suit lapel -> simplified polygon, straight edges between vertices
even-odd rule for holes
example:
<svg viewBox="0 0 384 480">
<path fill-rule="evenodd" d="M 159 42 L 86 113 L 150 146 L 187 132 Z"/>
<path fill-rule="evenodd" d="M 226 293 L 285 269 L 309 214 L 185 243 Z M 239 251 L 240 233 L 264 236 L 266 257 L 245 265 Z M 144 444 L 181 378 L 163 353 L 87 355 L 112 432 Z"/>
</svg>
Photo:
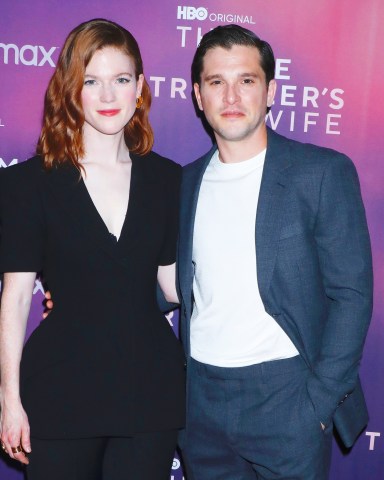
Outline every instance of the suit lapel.
<svg viewBox="0 0 384 480">
<path fill-rule="evenodd" d="M 54 198 L 62 213 L 67 216 L 74 225 L 75 230 L 80 232 L 80 237 L 90 245 L 100 249 L 114 259 L 121 262 L 120 253 L 124 248 L 126 254 L 127 248 L 131 248 L 135 243 L 135 236 L 132 228 L 131 221 L 133 221 L 137 204 L 141 202 L 140 195 L 136 195 L 140 190 L 133 166 L 132 171 L 131 188 L 127 216 L 124 222 L 118 244 L 116 246 L 116 241 L 110 233 L 95 207 L 84 183 L 81 178 L 79 173 L 73 166 L 65 165 L 53 170 L 46 175 L 46 186 L 48 190 Z"/>
<path fill-rule="evenodd" d="M 183 296 L 184 303 L 188 309 L 188 316 L 190 315 L 192 307 L 191 301 L 192 297 L 193 268 L 192 261 L 193 237 L 194 226 L 199 193 L 204 173 L 217 146 L 215 144 L 208 153 L 193 163 L 184 168 L 181 192 L 180 219 L 179 250 L 178 270 L 181 295 Z"/>
<path fill-rule="evenodd" d="M 125 257 L 127 256 L 127 252 L 138 245 L 140 241 L 137 230 L 139 225 L 142 223 L 142 217 L 147 208 L 150 208 L 152 200 L 150 188 L 146 184 L 146 177 L 145 172 L 144 159 L 138 155 L 130 153 L 130 156 L 132 160 L 131 181 L 130 186 L 129 201 L 127 213 L 123 226 L 117 247 L 118 252 Z"/>
<path fill-rule="evenodd" d="M 263 300 L 266 298 L 269 287 L 278 250 L 279 233 L 281 226 L 283 206 L 283 202 L 287 181 L 287 174 L 285 170 L 290 166 L 289 148 L 286 139 L 268 129 L 268 139 L 266 155 L 261 184 L 256 219 L 256 246 L 257 268 L 257 275 L 260 293 Z"/>
<path fill-rule="evenodd" d="M 288 141 L 283 137 L 273 132 L 268 127 L 268 139 L 266 156 L 260 190 L 256 219 L 256 236 L 257 276 L 261 297 L 265 299 L 268 291 L 278 250 L 279 231 L 281 227 L 284 196 L 288 179 L 286 171 L 291 165 Z M 193 276 L 192 256 L 193 242 L 193 234 L 196 211 L 200 188 L 204 173 L 217 146 L 215 145 L 209 152 L 194 163 L 185 167 L 183 177 L 180 216 L 179 277 L 180 288 L 189 316 L 191 311 L 191 295 Z"/>
</svg>

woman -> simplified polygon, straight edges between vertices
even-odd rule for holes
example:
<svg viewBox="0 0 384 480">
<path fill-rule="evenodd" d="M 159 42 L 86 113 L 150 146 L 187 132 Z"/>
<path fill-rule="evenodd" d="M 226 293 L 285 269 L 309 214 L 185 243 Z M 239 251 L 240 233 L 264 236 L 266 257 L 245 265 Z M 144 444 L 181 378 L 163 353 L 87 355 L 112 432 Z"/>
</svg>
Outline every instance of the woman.
<svg viewBox="0 0 384 480">
<path fill-rule="evenodd" d="M 46 94 L 43 128 L 38 145 L 38 156 L 5 171 L 1 179 L 1 208 L 2 230 L 0 268 L 4 275 L 0 320 L 1 409 L 1 438 L 3 449 L 12 457 L 27 465 L 29 480 L 168 479 L 178 431 L 184 423 L 184 359 L 181 347 L 156 303 L 157 280 L 168 301 L 178 301 L 174 283 L 180 166 L 151 152 L 153 137 L 148 120 L 151 93 L 143 75 L 142 59 L 136 41 L 128 31 L 113 22 L 97 19 L 80 24 L 67 38 Z M 22 351 L 22 346 L 36 272 L 42 272 L 55 300 L 55 310 L 33 333 Z"/>
</svg>

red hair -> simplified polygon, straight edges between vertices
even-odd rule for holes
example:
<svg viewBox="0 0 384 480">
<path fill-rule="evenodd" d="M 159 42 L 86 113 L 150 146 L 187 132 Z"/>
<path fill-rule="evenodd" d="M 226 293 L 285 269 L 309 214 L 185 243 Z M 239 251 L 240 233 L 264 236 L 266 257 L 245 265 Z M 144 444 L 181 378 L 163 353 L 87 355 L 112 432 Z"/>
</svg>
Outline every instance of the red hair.
<svg viewBox="0 0 384 480">
<path fill-rule="evenodd" d="M 71 162 L 80 172 L 81 166 L 79 162 L 85 155 L 83 136 L 84 115 L 81 102 L 81 93 L 83 86 L 86 68 L 95 52 L 105 47 L 113 47 L 120 50 L 134 61 L 136 81 L 143 72 L 143 64 L 138 44 L 132 35 L 125 29 L 116 23 L 102 19 L 94 19 L 81 24 L 69 34 L 61 51 L 56 69 L 49 83 L 45 97 L 43 124 L 37 148 L 37 152 L 42 155 L 45 167 L 49 169 L 54 165 Z M 149 153 L 153 145 L 153 132 L 148 118 L 151 101 L 151 95 L 148 83 L 144 80 L 142 90 L 143 103 L 136 111 L 124 130 L 125 141 L 130 151 L 139 154 Z"/>
</svg>

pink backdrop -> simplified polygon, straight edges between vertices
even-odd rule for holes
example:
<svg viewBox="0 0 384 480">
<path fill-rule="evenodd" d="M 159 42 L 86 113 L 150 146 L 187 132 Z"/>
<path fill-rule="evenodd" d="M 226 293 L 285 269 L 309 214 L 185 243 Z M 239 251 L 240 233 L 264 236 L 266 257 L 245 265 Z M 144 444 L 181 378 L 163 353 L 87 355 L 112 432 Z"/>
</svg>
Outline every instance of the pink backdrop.
<svg viewBox="0 0 384 480">
<path fill-rule="evenodd" d="M 116 21 L 130 30 L 138 39 L 143 55 L 146 75 L 153 93 L 152 121 L 156 135 L 155 150 L 185 165 L 209 149 L 210 141 L 194 111 L 191 100 L 190 63 L 200 35 L 219 24 L 237 23 L 253 30 L 273 46 L 278 62 L 277 76 L 278 93 L 267 123 L 279 132 L 296 139 L 330 147 L 344 152 L 353 159 L 359 172 L 372 240 L 375 269 L 375 308 L 361 369 L 371 420 L 352 451 L 345 455 L 335 444 L 331 480 L 360 479 L 381 480 L 384 476 L 384 449 L 383 376 L 384 356 L 383 234 L 384 217 L 379 205 L 383 205 L 384 168 L 379 154 L 384 148 L 382 104 L 384 93 L 383 33 L 384 5 L 383 0 L 320 0 L 309 2 L 305 0 L 208 0 L 183 2 L 179 0 L 129 2 L 122 0 L 96 0 L 82 4 L 75 0 L 36 0 L 29 2 L 2 0 L 0 18 L 0 164 L 3 168 L 32 156 L 39 132 L 44 92 L 66 35 L 76 25 L 91 18 L 102 17 Z M 37 281 L 28 331 L 32 330 L 41 319 L 42 287 Z M 22 473 L 0 456 L 0 480 L 23 479 Z M 179 460 L 175 457 L 172 480 L 181 480 L 183 476 Z"/>
</svg>

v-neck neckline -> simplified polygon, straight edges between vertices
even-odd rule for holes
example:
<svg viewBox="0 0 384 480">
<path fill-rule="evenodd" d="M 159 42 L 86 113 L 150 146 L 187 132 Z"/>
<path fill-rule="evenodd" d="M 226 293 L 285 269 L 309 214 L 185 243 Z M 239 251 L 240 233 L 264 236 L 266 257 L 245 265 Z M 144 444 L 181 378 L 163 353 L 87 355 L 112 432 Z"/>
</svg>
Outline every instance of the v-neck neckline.
<svg viewBox="0 0 384 480">
<path fill-rule="evenodd" d="M 96 206 L 93 200 L 85 183 L 82 175 L 81 174 L 80 184 L 85 192 L 89 202 L 91 208 L 94 212 L 99 224 L 101 223 L 103 231 L 107 234 L 108 237 L 111 242 L 117 245 L 120 241 L 126 229 L 128 215 L 131 209 L 132 197 L 134 183 L 133 180 L 136 168 L 134 168 L 135 161 L 134 160 L 133 155 L 130 155 L 131 161 L 131 171 L 129 185 L 129 193 L 127 206 L 119 237 L 118 237 L 113 233 L 109 231 L 108 227 Z"/>
</svg>

